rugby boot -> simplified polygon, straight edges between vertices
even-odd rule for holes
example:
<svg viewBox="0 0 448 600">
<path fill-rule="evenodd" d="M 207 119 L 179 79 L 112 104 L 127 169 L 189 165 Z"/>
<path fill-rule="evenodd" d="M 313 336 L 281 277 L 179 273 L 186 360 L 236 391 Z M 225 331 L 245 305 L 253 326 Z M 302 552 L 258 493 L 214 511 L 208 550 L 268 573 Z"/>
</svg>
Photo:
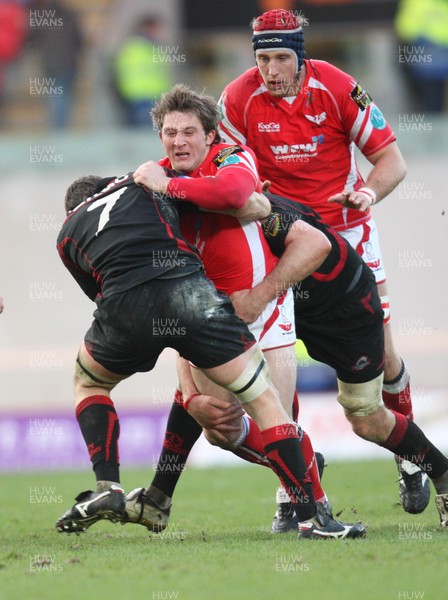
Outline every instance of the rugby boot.
<svg viewBox="0 0 448 600">
<path fill-rule="evenodd" d="M 171 510 L 171 504 L 165 508 L 160 507 L 154 500 L 147 495 L 144 488 L 136 488 L 127 494 L 125 510 L 124 514 L 120 520 L 122 524 L 131 523 L 139 524 L 145 527 L 150 531 L 158 533 L 162 532 L 167 526 Z"/>
<path fill-rule="evenodd" d="M 60 532 L 78 534 L 84 532 L 92 525 L 100 520 L 108 520 L 112 522 L 116 522 L 121 521 L 124 513 L 126 502 L 126 498 L 123 489 L 112 484 L 110 488 L 102 492 L 85 491 L 79 494 L 75 499 L 77 503 L 60 517 L 56 523 L 56 529 Z"/>
<path fill-rule="evenodd" d="M 402 460 L 398 458 L 397 463 L 399 474 L 399 491 L 400 503 L 405 511 L 412 514 L 419 514 L 425 510 L 430 500 L 430 482 L 428 476 L 415 465 L 406 460 Z"/>
<path fill-rule="evenodd" d="M 440 516 L 440 526 L 448 529 L 448 494 L 439 494 L 435 496 L 435 500 L 436 506 Z"/>
<path fill-rule="evenodd" d="M 366 531 L 363 525 L 359 523 L 355 524 L 344 523 L 336 520 L 326 512 L 325 508 L 321 503 L 316 503 L 317 512 L 314 517 L 306 521 L 298 523 L 298 535 L 299 539 L 352 539 L 365 537 Z"/>
<path fill-rule="evenodd" d="M 297 531 L 298 519 L 295 510 L 295 506 L 291 501 L 288 495 L 284 489 L 281 487 L 277 489 L 276 498 L 277 508 L 273 520 L 271 528 L 271 533 L 284 533 L 290 531 Z M 316 452 L 315 455 L 320 479 L 322 479 L 323 472 L 325 467 L 325 461 L 324 456 L 320 453 Z M 332 514 L 331 505 L 327 499 L 325 505 L 325 509 L 330 515 Z"/>
</svg>

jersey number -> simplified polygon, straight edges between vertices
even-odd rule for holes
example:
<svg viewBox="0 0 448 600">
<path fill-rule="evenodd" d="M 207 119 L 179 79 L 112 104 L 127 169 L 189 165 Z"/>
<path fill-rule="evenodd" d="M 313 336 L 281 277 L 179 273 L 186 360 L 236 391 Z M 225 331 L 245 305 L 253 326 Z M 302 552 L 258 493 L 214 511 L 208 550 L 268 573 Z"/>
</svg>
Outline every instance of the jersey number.
<svg viewBox="0 0 448 600">
<path fill-rule="evenodd" d="M 125 187 L 114 192 L 105 198 L 94 201 L 87 209 L 87 211 L 91 211 L 102 206 L 104 206 L 99 219 L 98 228 L 95 235 L 98 236 L 99 234 L 104 228 L 109 221 L 110 213 L 115 204 L 123 193 L 127 190 Z"/>
</svg>

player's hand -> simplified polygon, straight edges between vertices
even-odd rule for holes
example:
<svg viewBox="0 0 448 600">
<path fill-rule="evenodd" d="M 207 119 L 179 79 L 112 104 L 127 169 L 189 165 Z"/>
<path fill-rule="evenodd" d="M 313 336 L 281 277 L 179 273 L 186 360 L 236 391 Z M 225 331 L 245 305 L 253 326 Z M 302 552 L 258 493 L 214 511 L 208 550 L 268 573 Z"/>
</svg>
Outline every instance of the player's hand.
<svg viewBox="0 0 448 600">
<path fill-rule="evenodd" d="M 347 190 L 343 190 L 343 191 L 328 198 L 328 202 L 338 203 L 345 207 L 357 210 L 364 212 L 372 206 L 373 202 L 373 198 L 368 194 L 360 190 L 359 191 Z"/>
<path fill-rule="evenodd" d="M 239 403 L 222 400 L 210 395 L 200 394 L 191 399 L 188 405 L 188 412 L 203 428 L 216 430 L 224 433 L 238 431 L 241 429 L 241 418 L 244 413 Z"/>
<path fill-rule="evenodd" d="M 270 180 L 266 180 L 262 182 L 262 192 L 264 193 L 269 192 L 269 190 L 271 186 L 271 182 Z"/>
<path fill-rule="evenodd" d="M 235 292 L 229 296 L 230 297 L 237 315 L 239 317 L 247 323 L 253 323 L 262 313 L 267 303 L 261 301 L 254 289 L 248 289 Z"/>
<path fill-rule="evenodd" d="M 158 164 L 154 161 L 149 161 L 139 166 L 133 174 L 134 182 L 139 185 L 143 186 L 157 193 L 165 193 L 168 185 L 171 179 L 167 176 L 165 170 Z"/>
</svg>

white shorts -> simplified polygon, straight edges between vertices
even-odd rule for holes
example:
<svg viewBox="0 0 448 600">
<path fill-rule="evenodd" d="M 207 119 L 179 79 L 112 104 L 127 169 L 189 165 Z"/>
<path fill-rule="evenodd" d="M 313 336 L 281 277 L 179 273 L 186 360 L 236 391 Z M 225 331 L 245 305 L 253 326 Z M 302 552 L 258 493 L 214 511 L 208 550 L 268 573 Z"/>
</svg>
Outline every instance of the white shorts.
<svg viewBox="0 0 448 600">
<path fill-rule="evenodd" d="M 383 263 L 379 242 L 379 238 L 375 220 L 371 217 L 366 223 L 345 230 L 337 231 L 341 236 L 345 238 L 363 259 L 373 272 L 377 284 L 383 283 L 386 279 L 386 274 Z"/>
<path fill-rule="evenodd" d="M 276 348 L 283 347 L 295 344 L 296 340 L 294 313 L 294 301 L 292 289 L 288 289 L 284 295 L 269 302 L 265 309 L 258 319 L 248 327 L 259 344 L 262 350 L 270 350 Z"/>
</svg>

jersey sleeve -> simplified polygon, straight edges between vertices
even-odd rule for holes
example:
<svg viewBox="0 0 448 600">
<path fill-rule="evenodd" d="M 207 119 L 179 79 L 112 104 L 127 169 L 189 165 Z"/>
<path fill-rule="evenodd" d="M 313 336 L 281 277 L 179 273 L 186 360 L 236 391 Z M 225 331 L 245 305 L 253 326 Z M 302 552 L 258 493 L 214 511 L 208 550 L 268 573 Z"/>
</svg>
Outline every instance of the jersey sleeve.
<svg viewBox="0 0 448 600">
<path fill-rule="evenodd" d="M 218 102 L 218 106 L 221 115 L 221 119 L 218 125 L 218 130 L 223 142 L 228 143 L 233 143 L 246 144 L 247 132 L 243 117 L 244 112 L 243 107 L 239 106 L 235 96 L 237 95 L 229 84 L 224 90 Z"/>
<path fill-rule="evenodd" d="M 377 152 L 396 140 L 394 133 L 384 117 L 381 111 L 360 83 L 347 74 L 338 70 L 337 87 L 340 90 L 338 94 L 337 103 L 339 107 L 342 124 L 350 139 L 366 157 Z"/>
<path fill-rule="evenodd" d="M 254 154 L 247 148 L 243 149 L 239 146 L 227 146 L 219 151 L 213 159 L 214 169 L 217 175 L 209 175 L 204 177 L 184 178 L 174 178 L 168 183 L 167 194 L 176 198 L 182 198 L 206 210 L 222 210 L 242 207 L 254 191 L 259 188 L 259 179 Z"/>
<path fill-rule="evenodd" d="M 66 253 L 65 251 L 67 240 L 63 238 L 58 244 L 57 248 L 60 257 L 64 265 L 78 284 L 84 293 L 93 301 L 94 301 L 99 293 L 101 293 L 101 289 L 97 281 L 90 275 L 78 267 Z"/>
</svg>

